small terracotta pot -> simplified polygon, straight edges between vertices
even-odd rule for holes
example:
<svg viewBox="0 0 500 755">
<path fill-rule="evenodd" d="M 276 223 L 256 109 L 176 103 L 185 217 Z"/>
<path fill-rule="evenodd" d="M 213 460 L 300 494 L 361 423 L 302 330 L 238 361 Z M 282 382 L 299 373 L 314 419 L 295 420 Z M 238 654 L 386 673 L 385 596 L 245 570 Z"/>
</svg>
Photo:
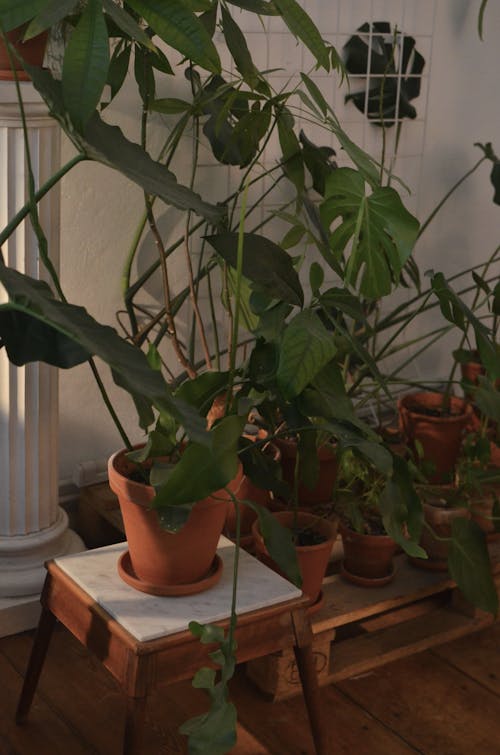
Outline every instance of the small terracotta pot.
<svg viewBox="0 0 500 755">
<path fill-rule="evenodd" d="M 393 559 L 398 547 L 395 541 L 389 535 L 374 535 L 358 533 L 341 522 L 339 529 L 342 538 L 344 550 L 344 558 L 342 575 L 349 581 L 365 586 L 381 586 L 391 581 L 394 577 L 395 572 Z"/>
<path fill-rule="evenodd" d="M 238 490 L 237 497 L 242 500 L 246 499 L 266 508 L 270 507 L 272 500 L 270 491 L 257 487 L 244 473 Z M 239 504 L 240 516 L 240 533 L 242 538 L 251 538 L 252 525 L 258 515 L 248 506 L 243 503 Z M 236 515 L 235 506 L 232 501 L 228 506 L 224 529 L 227 536 L 233 539 L 236 533 Z M 269 455 L 274 461 L 279 462 L 281 455 L 277 446 L 269 442 L 263 452 Z"/>
<path fill-rule="evenodd" d="M 338 464 L 334 448 L 330 445 L 322 445 L 317 450 L 319 462 L 319 471 L 317 483 L 313 489 L 308 487 L 300 481 L 298 489 L 298 501 L 300 506 L 306 508 L 331 501 L 337 474 Z M 283 478 L 293 491 L 296 460 L 297 456 L 297 443 L 293 440 L 277 438 L 274 441 L 280 450 Z"/>
<path fill-rule="evenodd" d="M 419 441 L 422 446 L 425 460 L 432 461 L 435 466 L 435 473 L 429 478 L 429 482 L 438 483 L 446 481 L 452 473 L 459 454 L 463 436 L 471 421 L 472 409 L 464 400 L 453 396 L 449 398 L 452 412 L 451 416 L 434 416 L 425 412 L 439 411 L 443 403 L 443 394 L 431 392 L 415 392 L 406 396 L 399 400 L 398 407 L 403 431 L 410 445 L 414 447 L 415 440 Z"/>
<path fill-rule="evenodd" d="M 124 522 L 132 569 L 136 578 L 143 586 L 139 588 L 154 594 L 168 594 L 169 587 L 173 588 L 172 594 L 179 594 L 178 585 L 184 585 L 186 592 L 196 592 L 196 585 L 203 582 L 213 566 L 219 538 L 223 529 L 229 498 L 226 490 L 221 490 L 202 500 L 195 503 L 184 527 L 177 533 L 168 532 L 161 528 L 157 512 L 149 506 L 155 495 L 153 486 L 131 480 L 129 475 L 137 467 L 126 458 L 126 451 L 120 451 L 111 457 L 108 464 L 109 483 L 112 490 L 118 497 Z M 241 482 L 242 471 L 241 466 L 231 486 L 237 490 Z"/>
<path fill-rule="evenodd" d="M 21 41 L 28 25 L 23 25 L 7 33 L 7 37 L 11 43 L 28 64 L 41 67 L 43 63 L 48 36 L 47 31 L 25 42 Z M 2 41 L 0 41 L 0 80 L 14 80 L 14 74 L 12 70 L 8 53 Z M 19 80 L 25 81 L 29 81 L 29 76 L 24 70 L 18 59 L 13 54 L 13 64 Z"/>
<path fill-rule="evenodd" d="M 451 538 L 452 530 L 452 523 L 455 518 L 470 518 L 470 513 L 468 509 L 460 507 L 454 508 L 447 507 L 444 503 L 440 504 L 436 503 L 423 503 L 424 518 L 434 532 L 441 538 Z M 428 528 L 424 526 L 420 543 L 428 555 L 428 559 L 411 558 L 412 563 L 420 568 L 441 571 L 447 571 L 448 566 L 447 562 L 449 550 L 449 542 L 435 539 Z"/>
<path fill-rule="evenodd" d="M 329 521 L 316 516 L 307 511 L 299 511 L 296 516 L 299 529 L 311 528 L 325 537 L 325 541 L 315 545 L 296 547 L 298 561 L 302 579 L 302 592 L 310 598 L 310 603 L 314 604 L 319 598 L 323 579 L 325 575 L 333 545 L 336 539 L 338 526 L 338 520 Z M 270 556 L 267 550 L 262 536 L 260 532 L 258 520 L 253 523 L 252 530 L 257 554 L 259 558 L 271 568 L 284 576 Z M 294 517 L 294 512 L 288 511 L 274 513 L 273 515 L 283 526 L 290 529 L 293 525 Z"/>
</svg>

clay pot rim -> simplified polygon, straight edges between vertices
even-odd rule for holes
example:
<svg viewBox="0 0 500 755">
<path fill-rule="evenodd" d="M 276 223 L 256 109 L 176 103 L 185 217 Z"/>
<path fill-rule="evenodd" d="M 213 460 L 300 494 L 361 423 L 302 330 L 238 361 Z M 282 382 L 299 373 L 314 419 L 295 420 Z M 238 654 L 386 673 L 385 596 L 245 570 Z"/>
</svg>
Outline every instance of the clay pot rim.
<svg viewBox="0 0 500 755">
<path fill-rule="evenodd" d="M 122 449 L 112 454 L 108 461 L 108 483 L 112 491 L 118 495 L 120 486 L 126 486 L 127 490 L 127 496 L 131 502 L 141 506 L 146 507 L 150 504 L 155 495 L 155 490 L 153 486 L 145 483 L 133 480 L 117 468 L 117 463 L 124 459 L 129 449 Z M 221 503 L 212 497 L 220 491 L 218 489 L 203 499 L 191 502 L 193 506 L 201 504 L 206 505 L 211 505 Z M 233 480 L 239 480 L 238 489 L 243 477 L 243 468 L 241 462 L 238 460 L 238 470 Z M 135 444 L 133 450 L 143 447 L 146 444 Z M 136 498 L 141 500 L 134 500 Z"/>
<path fill-rule="evenodd" d="M 299 509 L 297 513 L 299 517 L 306 517 L 310 520 L 314 520 L 313 525 L 320 523 L 324 525 L 324 529 L 329 528 L 329 534 L 322 532 L 319 534 L 325 534 L 326 540 L 313 545 L 295 546 L 298 551 L 304 549 L 314 551 L 314 550 L 324 548 L 326 543 L 330 541 L 333 543 L 337 537 L 337 533 L 340 519 L 336 516 L 333 520 L 323 518 L 303 509 Z M 294 514 L 293 510 L 288 509 L 284 511 L 272 512 L 272 516 L 276 518 L 279 522 L 283 524 L 282 519 L 286 519 Z M 257 518 L 252 525 L 252 533 L 254 538 L 258 538 L 263 542 L 263 538 L 259 528 L 259 519 Z"/>
<path fill-rule="evenodd" d="M 288 458 L 295 458 L 296 456 L 297 440 L 285 436 L 283 437 L 274 437 L 271 442 L 274 442 L 280 449 L 282 455 Z M 321 461 L 334 460 L 336 457 L 336 449 L 337 445 L 335 441 L 327 441 L 316 448 L 317 452 L 318 458 Z"/>
<path fill-rule="evenodd" d="M 387 533 L 383 534 L 377 534 L 359 533 L 341 520 L 339 524 L 339 531 L 342 536 L 351 537 L 351 539 L 361 540 L 362 539 L 373 547 L 383 547 L 389 544 L 389 542 L 396 544 L 396 541 L 389 535 Z"/>
<path fill-rule="evenodd" d="M 398 408 L 400 413 L 406 413 L 412 417 L 416 417 L 432 423 L 441 424 L 453 424 L 458 422 L 462 422 L 472 414 L 472 407 L 465 399 L 455 396 L 449 396 L 451 404 L 457 407 L 461 406 L 463 410 L 460 414 L 445 417 L 429 415 L 415 411 L 415 407 L 419 402 L 419 397 L 438 398 L 442 400 L 445 394 L 436 391 L 417 391 L 407 394 L 398 400 Z M 411 407 L 406 406 L 408 402 L 411 402 Z M 423 407 L 425 406 L 425 401 Z"/>
</svg>

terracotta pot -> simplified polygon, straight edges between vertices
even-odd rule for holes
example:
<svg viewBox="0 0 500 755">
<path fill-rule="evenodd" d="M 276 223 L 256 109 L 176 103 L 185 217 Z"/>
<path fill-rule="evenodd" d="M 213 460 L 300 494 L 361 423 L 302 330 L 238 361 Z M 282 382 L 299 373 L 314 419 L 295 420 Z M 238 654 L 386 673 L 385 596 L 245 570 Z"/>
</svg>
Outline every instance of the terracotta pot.
<svg viewBox="0 0 500 755">
<path fill-rule="evenodd" d="M 450 396 L 450 407 L 452 412 L 451 416 L 432 416 L 431 412 L 440 410 L 443 402 L 443 394 L 430 392 L 415 392 L 400 399 L 398 406 L 402 428 L 410 445 L 414 447 L 415 440 L 419 441 L 422 446 L 425 460 L 433 462 L 436 472 L 429 478 L 429 482 L 438 483 L 446 481 L 452 472 L 459 454 L 463 436 L 471 420 L 472 414 L 472 408 L 462 399 Z"/>
<path fill-rule="evenodd" d="M 137 588 L 155 594 L 177 594 L 198 592 L 205 588 L 214 566 L 217 546 L 224 525 L 229 497 L 224 489 L 194 504 L 187 522 L 178 533 L 170 533 L 161 528 L 157 512 L 149 506 L 154 496 L 154 487 L 130 479 L 128 475 L 137 467 L 126 458 L 126 451 L 120 451 L 111 457 L 108 464 L 109 484 L 119 501 L 124 523 L 133 574 L 138 581 Z M 238 474 L 231 485 L 236 491 L 241 483 L 242 471 L 240 466 Z M 177 589 L 180 584 L 184 589 Z"/>
<path fill-rule="evenodd" d="M 310 528 L 325 537 L 324 541 L 316 545 L 297 546 L 296 549 L 299 566 L 302 578 L 302 589 L 304 594 L 308 596 L 312 605 L 319 599 L 323 579 L 325 575 L 330 556 L 337 534 L 338 524 L 337 520 L 332 521 L 320 518 L 307 511 L 298 511 L 297 516 L 299 529 Z M 257 554 L 259 558 L 271 568 L 284 576 L 270 556 L 267 550 L 260 532 L 258 520 L 253 523 L 252 530 Z M 292 528 L 294 519 L 294 513 L 290 511 L 285 511 L 272 514 L 285 528 Z"/>
<path fill-rule="evenodd" d="M 374 535 L 358 533 L 342 523 L 339 526 L 344 548 L 344 558 L 342 575 L 349 581 L 365 586 L 382 586 L 393 579 L 395 572 L 393 559 L 398 547 L 395 541 L 387 535 Z"/>
<path fill-rule="evenodd" d="M 317 450 L 319 462 L 319 473 L 317 482 L 314 488 L 310 488 L 301 482 L 298 488 L 298 502 L 301 507 L 310 507 L 331 501 L 337 474 L 338 465 L 334 448 L 330 445 L 322 445 Z M 293 440 L 276 438 L 275 442 L 281 452 L 281 461 L 283 477 L 293 491 L 295 469 L 297 454 L 297 443 Z"/>
<path fill-rule="evenodd" d="M 22 57 L 28 64 L 41 67 L 43 63 L 48 36 L 47 31 L 25 42 L 21 41 L 28 25 L 23 25 L 7 33 L 7 37 Z M 14 80 L 14 75 L 11 66 L 10 60 L 6 49 L 2 42 L 0 42 L 0 80 Z M 19 80 L 25 81 L 29 80 L 29 76 L 24 70 L 21 64 L 15 56 L 13 56 L 13 64 Z"/>
<path fill-rule="evenodd" d="M 249 500 L 263 507 L 269 508 L 272 501 L 270 491 L 257 487 L 244 473 L 238 491 L 237 498 Z M 250 545 L 252 526 L 258 515 L 248 506 L 243 503 L 239 504 L 240 516 L 240 533 L 242 538 L 247 538 Z M 227 510 L 225 525 L 225 532 L 231 539 L 235 537 L 236 531 L 236 513 L 234 503 L 231 502 Z M 280 451 L 276 445 L 272 443 L 268 443 L 263 451 L 271 457 L 274 461 L 279 462 L 281 457 Z"/>
<path fill-rule="evenodd" d="M 450 508 L 443 503 L 439 504 L 436 500 L 436 503 L 423 503 L 424 518 L 434 532 L 441 538 L 451 538 L 453 520 L 460 517 L 465 518 L 470 518 L 470 513 L 468 509 L 460 507 Z M 424 526 L 420 543 L 428 555 L 428 559 L 411 559 L 412 563 L 421 568 L 439 571 L 446 571 L 448 567 L 447 562 L 449 550 L 449 540 L 436 540 L 429 529 Z"/>
</svg>

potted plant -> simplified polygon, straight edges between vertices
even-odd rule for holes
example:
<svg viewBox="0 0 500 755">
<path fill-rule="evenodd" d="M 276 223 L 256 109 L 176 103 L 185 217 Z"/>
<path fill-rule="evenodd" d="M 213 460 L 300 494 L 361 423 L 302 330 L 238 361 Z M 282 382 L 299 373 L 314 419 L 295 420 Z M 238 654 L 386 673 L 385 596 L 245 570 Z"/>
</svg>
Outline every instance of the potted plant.
<svg viewBox="0 0 500 755">
<path fill-rule="evenodd" d="M 395 575 L 393 558 L 398 548 L 397 544 L 386 532 L 383 521 L 381 499 L 387 482 L 386 477 L 352 451 L 343 454 L 340 461 L 339 481 L 336 493 L 335 509 L 341 517 L 340 528 L 344 551 L 344 555 L 341 574 L 345 579 L 361 586 L 381 586 L 391 581 Z"/>
</svg>

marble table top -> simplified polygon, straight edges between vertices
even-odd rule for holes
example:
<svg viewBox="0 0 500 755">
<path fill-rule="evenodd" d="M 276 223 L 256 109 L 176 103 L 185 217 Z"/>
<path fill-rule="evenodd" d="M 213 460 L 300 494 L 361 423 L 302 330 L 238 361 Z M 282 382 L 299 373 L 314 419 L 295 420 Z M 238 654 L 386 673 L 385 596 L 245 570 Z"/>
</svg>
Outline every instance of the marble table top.
<svg viewBox="0 0 500 755">
<path fill-rule="evenodd" d="M 195 595 L 178 597 L 158 597 L 139 592 L 122 581 L 117 572 L 118 557 L 127 547 L 126 542 L 54 559 L 56 564 L 77 584 L 138 640 L 144 642 L 188 629 L 189 622 L 195 620 L 203 624 L 223 620 L 230 615 L 233 567 L 235 547 L 227 538 L 221 537 L 217 551 L 224 564 L 223 573 L 219 583 L 209 590 Z M 274 605 L 300 596 L 302 591 L 244 551 L 240 550 L 238 589 L 236 609 L 239 614 Z"/>
</svg>

